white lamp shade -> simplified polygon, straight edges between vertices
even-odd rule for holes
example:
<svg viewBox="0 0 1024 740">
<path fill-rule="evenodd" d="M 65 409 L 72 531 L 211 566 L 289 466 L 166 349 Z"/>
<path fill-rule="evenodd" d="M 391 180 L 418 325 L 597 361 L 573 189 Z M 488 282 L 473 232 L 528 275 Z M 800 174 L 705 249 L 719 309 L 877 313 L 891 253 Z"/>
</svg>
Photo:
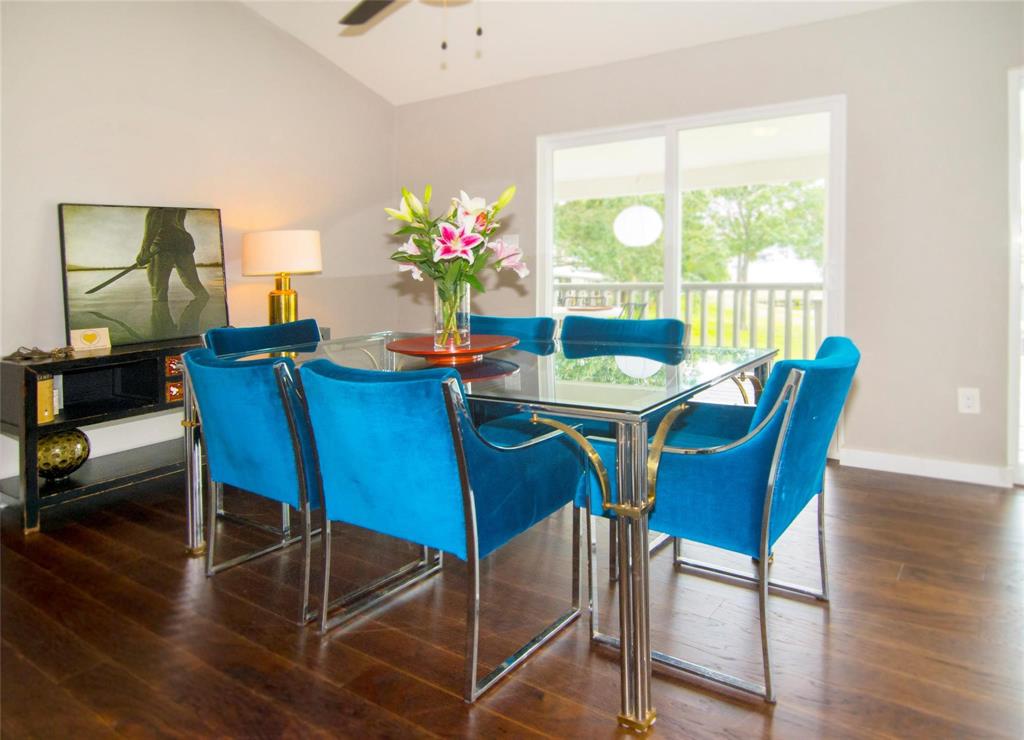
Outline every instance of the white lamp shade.
<svg viewBox="0 0 1024 740">
<path fill-rule="evenodd" d="M 243 236 L 242 251 L 242 274 L 248 276 L 309 273 L 317 273 L 322 271 L 320 232 L 315 230 L 278 230 L 248 233 Z"/>
<path fill-rule="evenodd" d="M 630 206 L 622 210 L 616 217 L 613 223 L 613 231 L 618 241 L 628 247 L 644 247 L 653 244 L 662 233 L 663 224 L 660 214 L 652 207 L 638 204 Z"/>
</svg>

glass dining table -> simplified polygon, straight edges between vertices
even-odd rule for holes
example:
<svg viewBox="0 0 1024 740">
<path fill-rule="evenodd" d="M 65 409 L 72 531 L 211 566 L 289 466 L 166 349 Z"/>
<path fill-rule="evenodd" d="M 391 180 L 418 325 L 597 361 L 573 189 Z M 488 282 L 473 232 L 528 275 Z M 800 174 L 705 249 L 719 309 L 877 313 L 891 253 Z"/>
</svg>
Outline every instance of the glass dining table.
<svg viewBox="0 0 1024 740">
<path fill-rule="evenodd" d="M 552 341 L 521 341 L 516 346 L 488 354 L 479 361 L 457 366 L 473 411 L 486 419 L 519 412 L 536 413 L 605 424 L 617 440 L 616 471 L 619 500 L 611 533 L 617 563 L 620 636 L 620 725 L 636 731 L 646 731 L 657 717 L 650 696 L 651 666 L 648 577 L 649 539 L 646 483 L 649 429 L 666 410 L 730 378 L 751 377 L 756 390 L 763 384 L 776 350 L 730 347 L 587 343 Z M 429 367 L 424 359 L 388 350 L 389 343 L 417 335 L 395 332 L 382 332 L 233 356 L 240 360 L 276 353 L 291 357 L 297 365 L 322 357 L 345 366 L 390 371 L 408 371 Z M 205 552 L 201 428 L 186 375 L 185 392 L 185 434 L 187 490 L 187 551 L 197 556 Z"/>
</svg>

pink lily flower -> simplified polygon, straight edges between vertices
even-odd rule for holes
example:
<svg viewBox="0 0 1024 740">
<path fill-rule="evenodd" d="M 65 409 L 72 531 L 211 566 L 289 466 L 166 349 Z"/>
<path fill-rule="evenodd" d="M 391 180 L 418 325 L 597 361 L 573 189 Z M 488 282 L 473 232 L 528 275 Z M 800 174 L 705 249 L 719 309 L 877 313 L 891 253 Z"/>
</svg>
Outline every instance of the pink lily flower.
<svg viewBox="0 0 1024 740">
<path fill-rule="evenodd" d="M 448 259 L 462 258 L 471 263 L 475 260 L 471 250 L 484 240 L 480 235 L 471 233 L 472 224 L 464 224 L 458 227 L 445 223 L 439 224 L 440 235 L 435 239 L 433 258 L 435 262 Z"/>
<path fill-rule="evenodd" d="M 453 199 L 457 212 L 457 219 L 460 226 L 464 226 L 468 223 L 478 231 L 482 230 L 486 224 L 487 216 L 486 212 L 487 208 L 485 199 L 480 197 L 472 198 L 467 195 L 465 191 L 460 191 L 460 198 Z"/>
<path fill-rule="evenodd" d="M 523 256 L 518 246 L 514 246 L 506 243 L 503 239 L 499 238 L 491 241 L 488 245 L 497 258 L 496 268 L 499 272 L 504 266 L 515 271 L 519 278 L 523 278 L 529 275 L 529 270 L 523 261 Z"/>
<path fill-rule="evenodd" d="M 399 272 L 410 272 L 414 280 L 423 281 L 423 274 L 419 267 L 412 263 L 399 263 Z"/>
<path fill-rule="evenodd" d="M 419 256 L 420 252 L 419 248 L 414 244 L 412 237 L 410 237 L 409 240 L 400 247 L 399 247 L 397 251 L 407 254 Z"/>
</svg>

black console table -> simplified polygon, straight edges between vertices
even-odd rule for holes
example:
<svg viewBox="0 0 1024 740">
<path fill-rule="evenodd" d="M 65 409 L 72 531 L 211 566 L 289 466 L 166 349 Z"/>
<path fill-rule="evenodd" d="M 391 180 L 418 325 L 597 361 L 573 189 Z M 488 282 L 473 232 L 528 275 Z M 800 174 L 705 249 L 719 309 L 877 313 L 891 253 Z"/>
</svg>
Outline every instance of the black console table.
<svg viewBox="0 0 1024 740">
<path fill-rule="evenodd" d="M 103 352 L 76 353 L 67 359 L 46 359 L 26 362 L 2 361 L 0 380 L 0 432 L 19 440 L 19 477 L 0 481 L 0 491 L 13 498 L 19 498 L 23 508 L 23 525 L 26 532 L 39 531 L 41 512 L 89 498 L 100 499 L 136 483 L 173 474 L 185 469 L 183 442 L 174 440 L 91 459 L 69 477 L 58 481 L 41 480 L 37 471 L 37 447 L 40 437 L 51 432 L 180 408 L 184 396 L 181 353 L 199 345 L 198 338 L 132 345 Z M 62 408 L 54 405 L 55 397 L 62 400 Z"/>
</svg>

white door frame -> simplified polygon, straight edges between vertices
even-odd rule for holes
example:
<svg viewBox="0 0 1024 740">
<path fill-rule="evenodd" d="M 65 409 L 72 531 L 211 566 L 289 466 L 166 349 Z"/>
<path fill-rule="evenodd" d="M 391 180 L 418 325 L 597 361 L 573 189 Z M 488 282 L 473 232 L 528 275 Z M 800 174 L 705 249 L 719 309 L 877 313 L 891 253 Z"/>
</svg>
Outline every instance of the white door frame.
<svg viewBox="0 0 1024 740">
<path fill-rule="evenodd" d="M 1022 123 L 1021 96 L 1024 91 L 1024 66 L 1009 70 L 1008 77 L 1009 130 L 1008 151 L 1009 234 L 1009 328 L 1008 332 L 1009 364 L 1008 371 L 1007 464 L 1013 473 L 1014 483 L 1024 484 L 1024 464 L 1019 451 L 1021 416 L 1020 404 L 1021 364 L 1021 296 L 1022 242 L 1024 238 L 1024 226 L 1021 214 L 1024 207 L 1024 194 L 1022 190 L 1022 176 L 1024 172 L 1024 153 L 1022 149 Z"/>
<path fill-rule="evenodd" d="M 748 108 L 693 115 L 654 123 L 539 136 L 537 142 L 537 292 L 536 307 L 538 315 L 551 315 L 553 308 L 552 250 L 553 246 L 553 153 L 558 149 L 662 135 L 665 139 L 665 299 L 663 303 L 664 316 L 678 318 L 679 302 L 668 298 L 678 294 L 681 281 L 680 208 L 677 195 L 678 177 L 677 145 L 679 132 L 688 129 L 813 113 L 830 113 L 830 140 L 827 211 L 826 216 L 826 261 L 824 265 L 824 295 L 826 306 L 826 326 L 829 333 L 843 334 L 845 325 L 846 129 L 846 95 L 824 97 Z"/>
</svg>

